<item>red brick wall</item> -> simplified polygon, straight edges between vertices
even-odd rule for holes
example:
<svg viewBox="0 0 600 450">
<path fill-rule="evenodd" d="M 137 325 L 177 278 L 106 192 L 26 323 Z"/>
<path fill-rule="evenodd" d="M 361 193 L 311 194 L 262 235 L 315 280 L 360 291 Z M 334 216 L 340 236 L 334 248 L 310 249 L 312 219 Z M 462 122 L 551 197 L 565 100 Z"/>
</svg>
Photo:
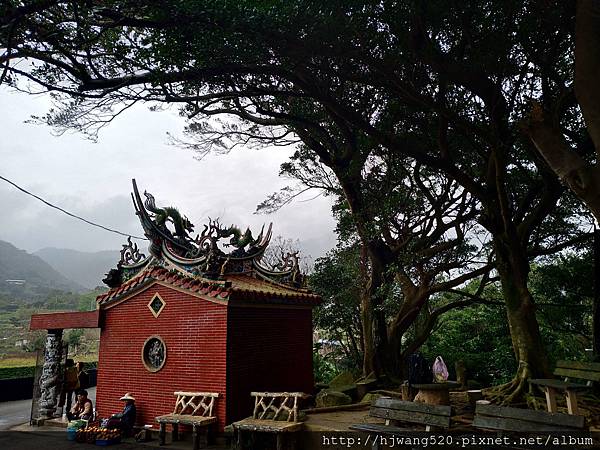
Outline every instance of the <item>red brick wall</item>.
<svg viewBox="0 0 600 450">
<path fill-rule="evenodd" d="M 99 324 L 99 311 L 97 311 L 48 313 L 32 314 L 30 322 L 30 330 L 45 329 L 59 329 L 82 328 L 98 328 Z"/>
<path fill-rule="evenodd" d="M 254 404 L 250 396 L 251 391 L 299 391 L 311 393 L 313 388 L 312 353 L 312 311 L 307 309 L 256 308 L 230 307 L 228 317 L 228 352 L 227 365 L 228 419 L 229 423 L 251 415 Z"/>
<path fill-rule="evenodd" d="M 106 311 L 101 334 L 98 370 L 97 409 L 101 418 L 122 410 L 123 404 L 118 399 L 128 391 L 135 396 L 138 414 L 137 425 L 155 424 L 154 417 L 172 412 L 175 402 L 174 391 L 199 391 L 218 392 L 220 396 L 216 404 L 220 430 L 227 420 L 225 411 L 226 399 L 226 347 L 227 307 L 161 286 L 157 285 Z M 152 373 L 147 370 L 141 360 L 142 347 L 146 339 L 153 335 L 160 335 L 167 347 L 166 363 L 160 371 Z M 157 319 L 153 316 L 147 305 L 157 291 L 167 304 Z"/>
</svg>

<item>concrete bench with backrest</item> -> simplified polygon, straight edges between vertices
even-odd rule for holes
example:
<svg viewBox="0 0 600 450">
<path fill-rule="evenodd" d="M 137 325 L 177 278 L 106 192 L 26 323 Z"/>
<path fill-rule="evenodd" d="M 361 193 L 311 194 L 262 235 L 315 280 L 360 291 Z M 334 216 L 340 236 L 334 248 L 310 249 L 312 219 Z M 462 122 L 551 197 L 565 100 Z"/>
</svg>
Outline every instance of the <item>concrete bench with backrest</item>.
<svg viewBox="0 0 600 450">
<path fill-rule="evenodd" d="M 414 429 L 403 428 L 398 426 L 399 422 L 411 424 L 416 424 L 425 426 L 425 431 L 431 431 L 439 429 L 446 429 L 450 428 L 451 407 L 443 405 L 434 405 L 405 401 L 388 397 L 379 397 L 371 407 L 369 414 L 370 416 L 385 419 L 385 424 L 356 424 L 351 426 L 350 429 L 371 434 L 382 435 L 403 435 L 414 432 Z M 379 449 L 380 440 L 374 438 L 373 443 L 373 449 Z"/>
<path fill-rule="evenodd" d="M 197 392 L 179 392 L 173 392 L 176 397 L 175 407 L 173 413 L 156 417 L 156 421 L 160 424 L 159 437 L 159 444 L 164 446 L 166 434 L 166 424 L 172 424 L 172 440 L 175 441 L 179 439 L 179 424 L 192 426 L 193 432 L 193 449 L 197 450 L 201 445 L 205 446 L 207 442 L 208 426 L 218 421 L 216 416 L 213 412 L 214 404 L 219 395 L 218 393 Z"/>
<path fill-rule="evenodd" d="M 583 431 L 585 428 L 585 417 L 558 413 L 551 413 L 544 411 L 540 411 L 493 405 L 481 401 L 476 404 L 475 417 L 472 425 L 477 428 L 492 430 L 503 432 L 531 432 L 535 433 L 540 432 L 546 432 Z"/>
<path fill-rule="evenodd" d="M 555 376 L 565 377 L 563 380 L 553 379 L 531 379 L 529 383 L 539 386 L 544 392 L 546 397 L 548 412 L 557 412 L 556 399 L 556 391 L 565 392 L 567 407 L 569 414 L 578 415 L 577 398 L 577 392 L 584 391 L 590 389 L 594 381 L 600 382 L 600 363 L 594 363 L 570 361 L 558 361 L 554 373 Z M 584 381 L 585 383 L 576 383 L 569 380 L 576 379 Z"/>
<path fill-rule="evenodd" d="M 237 449 L 241 449 L 243 445 L 242 433 L 247 432 L 260 432 L 276 434 L 277 446 L 278 450 L 283 448 L 283 436 L 299 431 L 303 428 L 303 424 L 299 419 L 299 402 L 303 399 L 309 397 L 307 394 L 299 392 L 252 392 L 250 396 L 254 397 L 255 403 L 252 417 L 247 418 L 232 424 L 234 435 L 234 444 Z"/>
</svg>

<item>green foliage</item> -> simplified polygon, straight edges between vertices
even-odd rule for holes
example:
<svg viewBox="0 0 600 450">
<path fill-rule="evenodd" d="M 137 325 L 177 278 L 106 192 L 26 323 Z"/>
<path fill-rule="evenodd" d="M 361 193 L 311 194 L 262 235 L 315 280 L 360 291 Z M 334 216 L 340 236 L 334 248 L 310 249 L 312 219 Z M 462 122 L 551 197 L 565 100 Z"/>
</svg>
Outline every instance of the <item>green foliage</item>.
<svg viewBox="0 0 600 450">
<path fill-rule="evenodd" d="M 16 299 L 29 303 L 42 300 L 47 297 L 65 292 L 79 292 L 83 290 L 81 286 L 67 279 L 40 258 L 17 248 L 8 242 L 0 241 L 0 281 L 0 296 Z M 23 280 L 8 283 L 4 280 Z"/>
<path fill-rule="evenodd" d="M 328 252 L 326 256 L 316 260 L 313 272 L 309 278 L 309 287 L 323 297 L 323 303 L 314 310 L 313 317 L 314 327 L 317 331 L 322 342 L 327 344 L 329 353 L 328 357 L 338 370 L 354 369 L 362 365 L 362 332 L 360 318 L 360 292 L 362 284 L 360 269 L 361 263 L 357 245 L 345 247 L 338 247 Z"/>
<path fill-rule="evenodd" d="M 68 292 L 61 292 L 51 291 L 46 297 L 32 303 L 28 303 L 16 298 L 0 295 L 0 336 L 4 339 L 0 339 L 0 358 L 18 351 L 33 352 L 44 347 L 44 333 L 39 331 L 29 331 L 29 324 L 32 314 L 50 311 L 87 311 L 95 309 L 95 299 L 99 292 L 95 290 L 84 294 L 75 294 Z M 75 346 L 81 343 L 84 334 L 83 330 L 71 330 L 65 334 L 65 339 Z"/>
<path fill-rule="evenodd" d="M 336 366 L 334 362 L 332 362 L 330 357 L 323 356 L 321 353 L 321 346 L 318 344 L 316 344 L 313 349 L 313 369 L 314 379 L 315 383 L 326 383 L 339 373 L 340 371 Z"/>
<path fill-rule="evenodd" d="M 72 329 L 74 330 L 69 330 L 65 338 L 62 338 L 67 342 L 70 347 L 77 347 L 80 343 L 84 333 L 84 329 Z"/>
<path fill-rule="evenodd" d="M 33 377 L 35 373 L 35 366 L 25 366 L 23 367 L 18 367 L 0 368 L 0 379 L 9 379 L 20 378 Z"/>
<path fill-rule="evenodd" d="M 469 253 L 480 248 L 462 244 L 434 259 L 415 260 L 420 248 L 440 250 L 439 242 L 470 232 L 447 222 L 458 210 L 439 203 L 435 188 L 425 195 L 434 206 L 436 217 L 411 223 L 423 236 L 407 236 L 402 207 L 409 216 L 425 203 L 406 189 L 407 172 L 440 171 L 461 208 L 477 203 L 470 218 L 492 236 L 510 315 L 528 296 L 527 274 L 531 255 L 551 254 L 562 248 L 583 229 L 581 205 L 564 195 L 564 189 L 522 131 L 523 120 L 531 109 L 531 98 L 552 109 L 553 120 L 586 159 L 593 153 L 580 111 L 573 100 L 574 2 L 452 2 L 437 0 L 424 2 L 284 1 L 201 1 L 129 2 L 113 0 L 98 8 L 94 3 L 59 2 L 48 6 L 29 1 L 24 8 L 9 8 L 0 17 L 0 42 L 9 49 L 8 62 L 25 54 L 33 61 L 28 68 L 7 64 L 8 82 L 35 82 L 53 91 L 60 108 L 41 119 L 54 127 L 92 133 L 137 100 L 179 103 L 182 115 L 192 118 L 188 128 L 194 149 L 223 152 L 250 141 L 265 145 L 289 143 L 291 135 L 299 138 L 309 159 L 326 165 L 340 185 L 352 220 L 371 259 L 371 270 L 387 272 L 400 252 L 404 258 L 397 271 L 411 291 L 415 280 L 429 286 L 439 279 L 467 271 L 476 265 Z M 349 357 L 358 353 L 349 325 L 336 325 L 325 307 L 323 324 Z M 536 331 L 536 317 L 531 313 L 521 334 L 529 334 L 517 348 L 530 345 L 531 364 L 545 365 Z M 381 274 L 371 277 L 377 342 L 385 341 L 380 287 Z M 231 126 L 210 122 L 218 114 L 238 116 L 239 123 Z M 336 307 L 344 302 L 332 294 L 328 302 Z M 352 305 L 344 305 L 345 317 L 354 317 Z M 401 266 L 417 261 L 415 266 L 400 274 Z M 553 320 L 564 320 L 560 314 L 549 312 Z M 574 318 L 566 328 L 582 326 Z M 489 311 L 485 318 L 502 317 Z M 434 265 L 445 273 L 429 270 Z M 559 349 L 568 346 L 559 339 Z M 406 244 L 407 253 L 397 250 Z"/>
<path fill-rule="evenodd" d="M 43 331 L 40 331 L 32 333 L 32 340 L 28 344 L 24 346 L 24 350 L 31 353 L 44 349 L 45 345 L 45 334 Z"/>
<path fill-rule="evenodd" d="M 0 379 L 6 379 L 21 378 L 32 377 L 35 375 L 35 371 L 36 367 L 31 365 L 26 366 L 12 367 L 0 367 Z M 97 368 L 97 361 L 92 361 L 90 362 L 84 362 L 83 366 L 84 370 L 88 370 Z"/>
<path fill-rule="evenodd" d="M 534 266 L 530 278 L 530 288 L 537 305 L 537 315 L 543 340 L 548 354 L 551 367 L 559 359 L 586 360 L 589 356 L 585 349 L 591 347 L 591 306 L 593 287 L 591 252 L 563 254 Z M 501 296 L 498 289 L 490 286 L 485 292 L 485 298 L 499 304 L 479 305 L 449 312 L 444 315 L 437 328 L 422 349 L 428 360 L 433 361 L 437 355 L 442 355 L 451 373 L 457 360 L 465 361 L 469 376 L 485 385 L 496 384 L 510 380 L 517 368 Z"/>
<path fill-rule="evenodd" d="M 593 270 L 592 251 L 582 251 L 577 253 L 567 253 L 548 260 L 541 264 L 534 266 L 530 278 L 531 290 L 535 293 L 542 335 L 547 346 L 551 363 L 561 359 L 569 359 L 584 360 L 591 355 L 584 350 L 592 347 L 591 338 L 592 334 Z"/>
<path fill-rule="evenodd" d="M 423 347 L 422 351 L 428 361 L 433 362 L 436 356 L 441 355 L 446 363 L 451 373 L 457 360 L 463 360 L 467 368 L 469 378 L 474 379 L 485 385 L 490 385 L 506 381 L 513 377 L 516 369 L 516 364 L 504 309 L 501 305 L 497 306 L 481 306 L 476 307 L 454 310 L 445 314 L 438 327 Z"/>
</svg>

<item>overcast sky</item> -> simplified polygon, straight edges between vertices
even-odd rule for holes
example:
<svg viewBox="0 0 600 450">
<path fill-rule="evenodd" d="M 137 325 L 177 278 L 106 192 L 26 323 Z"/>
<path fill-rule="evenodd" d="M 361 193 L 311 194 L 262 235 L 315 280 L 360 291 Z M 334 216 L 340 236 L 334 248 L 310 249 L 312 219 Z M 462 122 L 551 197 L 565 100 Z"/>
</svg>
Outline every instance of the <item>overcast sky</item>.
<svg viewBox="0 0 600 450">
<path fill-rule="evenodd" d="M 250 226 L 256 236 L 263 223 L 273 222 L 274 234 L 300 241 L 303 252 L 315 258 L 321 256 L 335 244 L 330 200 L 322 197 L 310 200 L 315 194 L 307 194 L 303 201 L 297 201 L 272 215 L 253 215 L 256 205 L 268 195 L 290 182 L 278 176 L 279 167 L 290 155 L 291 149 L 237 150 L 225 156 L 210 156 L 200 161 L 195 160 L 192 152 L 168 144 L 167 132 L 179 135 L 185 123 L 174 111 L 150 112 L 143 106 L 129 110 L 101 132 L 98 142 L 94 143 L 78 134 L 55 136 L 47 126 L 23 123 L 33 114 L 42 116 L 50 106 L 49 99 L 43 95 L 35 97 L 0 89 L 0 174 L 26 189 L 71 212 L 111 228 L 136 235 L 144 235 L 130 200 L 131 179 L 135 178 L 141 193 L 146 190 L 154 195 L 158 206 L 175 206 L 194 223 L 196 231 L 201 231 L 208 218 L 220 217 L 223 225 L 235 224 L 241 228 Z M 118 250 L 127 238 L 95 228 L 71 218 L 47 206 L 0 180 L 0 239 L 31 252 L 47 247 L 67 248 L 84 251 Z"/>
</svg>

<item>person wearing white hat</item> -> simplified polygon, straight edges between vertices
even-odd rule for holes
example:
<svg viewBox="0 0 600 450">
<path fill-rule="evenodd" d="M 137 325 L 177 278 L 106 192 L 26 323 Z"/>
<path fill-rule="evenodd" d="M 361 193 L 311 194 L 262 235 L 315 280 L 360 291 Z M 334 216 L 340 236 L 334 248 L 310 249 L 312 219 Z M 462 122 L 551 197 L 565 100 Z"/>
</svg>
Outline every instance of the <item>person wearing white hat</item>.
<svg viewBox="0 0 600 450">
<path fill-rule="evenodd" d="M 136 412 L 135 399 L 130 393 L 126 393 L 120 400 L 126 402 L 123 410 L 121 413 L 115 414 L 110 419 L 117 419 L 118 423 L 114 423 L 114 426 L 118 426 L 123 432 L 127 436 L 131 435 L 135 423 L 136 417 Z"/>
</svg>

